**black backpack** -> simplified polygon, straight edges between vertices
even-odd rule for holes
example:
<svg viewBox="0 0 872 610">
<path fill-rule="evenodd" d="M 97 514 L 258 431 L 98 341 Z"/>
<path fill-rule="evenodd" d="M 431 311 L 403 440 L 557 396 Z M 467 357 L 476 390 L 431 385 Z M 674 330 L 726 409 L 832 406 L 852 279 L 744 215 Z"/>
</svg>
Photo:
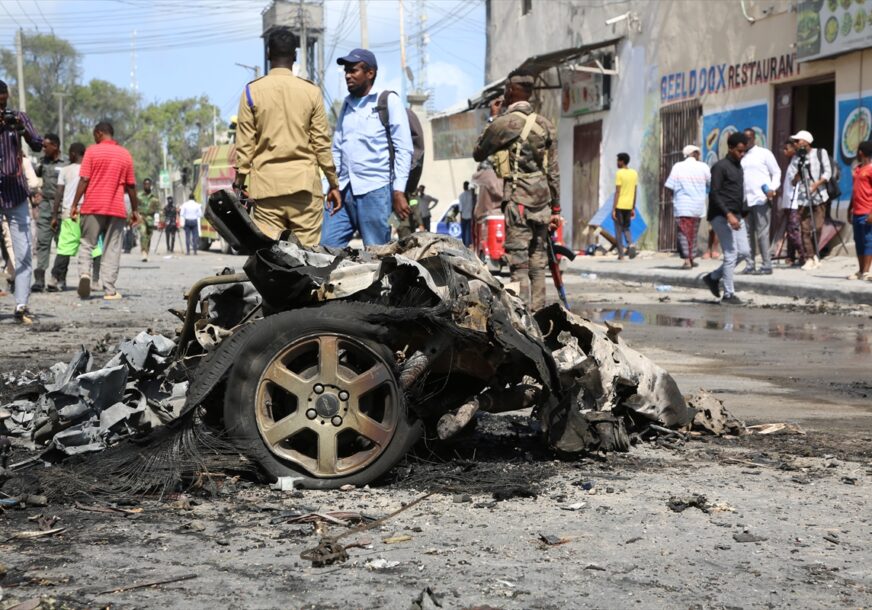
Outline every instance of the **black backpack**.
<svg viewBox="0 0 872 610">
<path fill-rule="evenodd" d="M 405 192 L 408 196 L 416 190 L 422 174 L 424 161 L 424 137 L 422 125 L 414 112 L 406 108 L 411 134 L 413 149 L 409 176 L 406 186 Z M 381 92 L 378 98 L 376 107 L 381 123 L 385 129 L 389 148 L 391 184 L 393 185 L 395 160 L 395 150 L 389 124 L 389 112 L 387 103 L 388 95 L 392 93 L 396 95 L 396 91 L 386 90 Z"/>
<path fill-rule="evenodd" d="M 831 167 L 831 178 L 826 182 L 825 187 L 828 194 L 829 201 L 838 201 L 842 193 L 839 184 L 840 174 L 840 170 L 837 163 L 828 157 Z M 817 148 L 817 154 L 821 171 L 823 171 L 822 148 Z"/>
</svg>

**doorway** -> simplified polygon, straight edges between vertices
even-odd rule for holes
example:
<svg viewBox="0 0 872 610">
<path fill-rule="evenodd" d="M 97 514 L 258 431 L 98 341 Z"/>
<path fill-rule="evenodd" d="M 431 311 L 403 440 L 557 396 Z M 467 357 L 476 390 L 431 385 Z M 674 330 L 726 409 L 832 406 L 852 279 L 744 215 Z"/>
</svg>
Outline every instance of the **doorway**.
<svg viewBox="0 0 872 610">
<path fill-rule="evenodd" d="M 584 250 L 594 239 L 587 230 L 588 223 L 599 208 L 600 151 L 602 138 L 602 120 L 574 126 L 573 135 L 573 171 L 572 175 L 573 193 L 573 204 L 572 249 L 576 251 Z"/>
<path fill-rule="evenodd" d="M 775 90 L 775 98 L 773 128 L 774 137 L 769 146 L 783 171 L 786 169 L 787 161 L 783 153 L 783 144 L 793 134 L 800 130 L 807 130 L 814 136 L 814 148 L 823 148 L 829 153 L 830 159 L 834 159 L 833 145 L 835 138 L 835 75 L 828 75 L 819 78 L 777 86 Z"/>
</svg>

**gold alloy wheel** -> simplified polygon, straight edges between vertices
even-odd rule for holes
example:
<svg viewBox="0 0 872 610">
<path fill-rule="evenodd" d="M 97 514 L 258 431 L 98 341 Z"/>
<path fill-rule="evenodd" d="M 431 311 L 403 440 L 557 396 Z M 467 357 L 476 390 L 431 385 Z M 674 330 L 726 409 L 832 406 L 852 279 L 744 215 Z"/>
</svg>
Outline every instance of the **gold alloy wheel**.
<svg viewBox="0 0 872 610">
<path fill-rule="evenodd" d="M 272 359 L 260 376 L 256 394 L 255 417 L 260 435 L 270 452 L 278 458 L 299 467 L 315 477 L 326 478 L 352 475 L 372 464 L 387 447 L 396 432 L 401 409 L 399 388 L 387 362 L 367 344 L 355 338 L 333 334 L 323 334 L 296 339 Z"/>
</svg>

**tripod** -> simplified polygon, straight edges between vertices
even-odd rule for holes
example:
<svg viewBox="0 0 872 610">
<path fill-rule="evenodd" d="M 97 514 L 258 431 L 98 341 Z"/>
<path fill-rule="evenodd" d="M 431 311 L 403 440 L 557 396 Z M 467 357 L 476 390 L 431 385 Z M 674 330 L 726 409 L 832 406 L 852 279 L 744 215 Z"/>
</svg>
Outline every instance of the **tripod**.
<svg viewBox="0 0 872 610">
<path fill-rule="evenodd" d="M 808 152 L 799 156 L 798 165 L 800 180 L 805 192 L 811 230 L 811 238 L 815 253 L 815 257 L 820 261 L 820 252 L 816 233 L 814 207 L 811 190 L 808 185 L 811 179 L 810 172 L 810 164 L 808 160 Z"/>
</svg>

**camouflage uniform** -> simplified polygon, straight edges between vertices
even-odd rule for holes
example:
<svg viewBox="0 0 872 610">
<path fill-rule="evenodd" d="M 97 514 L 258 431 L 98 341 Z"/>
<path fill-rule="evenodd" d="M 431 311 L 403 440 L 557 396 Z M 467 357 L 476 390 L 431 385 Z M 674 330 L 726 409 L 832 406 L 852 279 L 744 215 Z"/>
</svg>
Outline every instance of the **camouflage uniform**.
<svg viewBox="0 0 872 610">
<path fill-rule="evenodd" d="M 520 101 L 509 106 L 504 114 L 494 119 L 481 136 L 473 155 L 477 159 L 488 157 L 500 151 L 508 152 L 507 163 L 498 161 L 495 165 L 503 167 L 496 172 L 504 179 L 503 209 L 505 216 L 506 238 L 505 245 L 512 281 L 520 283 L 521 296 L 534 311 L 545 306 L 545 279 L 548 266 L 547 245 L 549 220 L 552 214 L 559 214 L 559 177 L 555 128 L 549 120 L 538 114 L 526 140 L 519 147 L 515 145 L 524 131 L 528 116 L 534 111 L 528 101 Z"/>
<path fill-rule="evenodd" d="M 160 201 L 158 195 L 153 191 L 147 194 L 143 191 L 138 193 L 138 211 L 142 220 L 138 228 L 140 239 L 140 247 L 143 257 L 147 257 L 150 246 L 150 241 L 154 228 L 154 214 L 161 211 Z"/>
</svg>

